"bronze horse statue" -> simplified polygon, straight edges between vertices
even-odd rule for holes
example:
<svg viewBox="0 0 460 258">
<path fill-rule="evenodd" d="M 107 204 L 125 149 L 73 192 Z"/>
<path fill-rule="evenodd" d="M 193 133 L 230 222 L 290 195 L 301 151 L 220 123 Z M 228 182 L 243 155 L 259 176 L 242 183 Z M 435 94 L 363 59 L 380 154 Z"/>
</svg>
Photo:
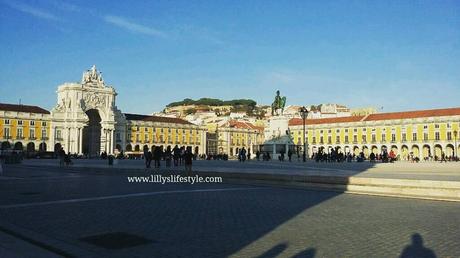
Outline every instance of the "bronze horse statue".
<svg viewBox="0 0 460 258">
<path fill-rule="evenodd" d="M 276 113 L 277 115 L 283 114 L 285 105 L 286 103 L 286 97 L 284 96 L 282 97 L 280 96 L 280 92 L 281 91 L 277 90 L 274 102 L 271 105 L 271 111 L 272 117 Z M 278 112 L 281 108 L 281 113 L 279 114 Z"/>
</svg>

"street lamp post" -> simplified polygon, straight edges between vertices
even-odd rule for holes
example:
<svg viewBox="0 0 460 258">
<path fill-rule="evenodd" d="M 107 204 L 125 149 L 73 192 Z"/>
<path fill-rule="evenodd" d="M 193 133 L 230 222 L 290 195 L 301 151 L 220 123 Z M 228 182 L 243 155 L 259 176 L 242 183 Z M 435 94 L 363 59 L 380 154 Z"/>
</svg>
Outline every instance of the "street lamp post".
<svg viewBox="0 0 460 258">
<path fill-rule="evenodd" d="M 458 131 L 456 130 L 452 133 L 454 133 L 454 155 L 455 161 L 458 161 L 458 156 L 457 158 L 458 154 L 457 139 L 457 137 Z"/>
<path fill-rule="evenodd" d="M 299 111 L 301 114 L 301 115 L 303 122 L 303 162 L 306 162 L 306 120 L 308 113 L 308 111 L 306 107 L 304 106 L 302 107 L 301 107 Z"/>
</svg>

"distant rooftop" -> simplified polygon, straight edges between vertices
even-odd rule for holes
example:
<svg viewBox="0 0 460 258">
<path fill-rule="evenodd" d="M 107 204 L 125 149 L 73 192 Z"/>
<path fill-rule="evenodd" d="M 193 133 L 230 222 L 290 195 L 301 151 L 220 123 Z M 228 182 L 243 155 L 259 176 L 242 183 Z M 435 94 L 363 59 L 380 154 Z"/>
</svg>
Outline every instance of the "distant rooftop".
<svg viewBox="0 0 460 258">
<path fill-rule="evenodd" d="M 185 120 L 179 118 L 167 117 L 154 116 L 137 114 L 132 114 L 124 113 L 125 116 L 127 120 L 142 121 L 160 122 L 165 123 L 187 124 L 193 124 Z"/>
<path fill-rule="evenodd" d="M 12 111 L 30 113 L 36 113 L 45 114 L 49 114 L 51 113 L 47 110 L 40 107 L 36 106 L 17 104 L 12 104 L 0 103 L 0 110 L 7 111 Z"/>
<path fill-rule="evenodd" d="M 401 119 L 421 118 L 426 117 L 452 116 L 456 115 L 460 115 L 460 107 L 458 108 L 447 108 L 441 109 L 421 110 L 411 111 L 397 112 L 383 113 L 371 114 L 367 116 L 353 116 L 332 118 L 312 119 L 307 119 L 306 123 L 307 125 L 316 124 L 339 123 L 366 121 L 392 120 Z M 289 125 L 293 126 L 298 125 L 302 125 L 302 119 L 298 118 L 294 118 L 289 121 Z"/>
</svg>

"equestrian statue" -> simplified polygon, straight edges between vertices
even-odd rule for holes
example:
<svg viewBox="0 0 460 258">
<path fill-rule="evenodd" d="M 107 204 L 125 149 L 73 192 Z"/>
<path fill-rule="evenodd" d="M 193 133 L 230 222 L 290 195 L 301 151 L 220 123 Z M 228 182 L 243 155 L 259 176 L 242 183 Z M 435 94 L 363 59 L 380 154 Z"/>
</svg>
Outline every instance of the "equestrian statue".
<svg viewBox="0 0 460 258">
<path fill-rule="evenodd" d="M 276 114 L 277 115 L 282 115 L 284 111 L 284 109 L 286 102 L 286 98 L 285 96 L 281 97 L 280 95 L 280 91 L 278 90 L 277 89 L 274 102 L 271 105 L 271 112 L 272 116 Z"/>
</svg>

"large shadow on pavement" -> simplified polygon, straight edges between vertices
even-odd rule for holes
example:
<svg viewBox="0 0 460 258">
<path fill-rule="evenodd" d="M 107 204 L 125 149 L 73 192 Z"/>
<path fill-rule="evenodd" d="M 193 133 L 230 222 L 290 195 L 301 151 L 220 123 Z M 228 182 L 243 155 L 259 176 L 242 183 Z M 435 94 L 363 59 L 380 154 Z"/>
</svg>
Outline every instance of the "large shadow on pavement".
<svg viewBox="0 0 460 258">
<path fill-rule="evenodd" d="M 289 251 L 290 245 L 287 241 L 290 235 L 277 235 L 274 231 L 303 212 L 344 193 L 335 191 L 286 190 L 278 188 L 228 184 L 207 185 L 207 188 L 224 188 L 247 187 L 252 189 L 233 191 L 195 192 L 147 197 L 110 200 L 31 207 L 0 210 L 0 217 L 52 238 L 61 239 L 67 243 L 72 243 L 84 249 L 94 250 L 104 256 L 128 256 L 134 252 L 140 257 L 230 257 L 277 257 L 288 251 L 294 257 L 314 257 L 319 250 L 314 246 L 303 246 L 299 249 Z M 78 239 L 111 232 L 124 232 L 148 239 L 151 243 L 136 247 L 121 249 L 115 251 L 89 245 Z M 274 163 L 265 167 L 281 166 L 281 171 L 292 169 L 299 172 L 316 167 L 325 173 L 332 174 L 338 170 L 347 170 L 347 176 L 340 179 L 346 184 L 349 177 L 360 173 L 374 167 L 374 163 L 362 163 L 299 163 L 293 168 Z M 103 183 L 98 187 L 110 189 L 128 187 L 126 183 L 119 184 Z M 307 239 L 315 235 L 304 234 L 310 230 L 299 225 L 294 232 L 286 233 L 291 234 L 301 233 Z M 416 239 L 404 254 L 420 250 L 420 241 Z M 253 164 L 244 165 L 232 163 L 232 167 L 244 169 L 258 166 Z M 99 186 L 81 184 L 81 191 L 94 191 L 90 188 Z M 45 182 L 51 185 L 44 188 L 51 193 L 55 190 L 55 182 Z M 97 189 L 98 195 L 104 195 L 104 191 Z M 157 186 L 149 186 L 151 191 L 155 191 Z M 305 219 L 316 220 L 312 217 Z M 167 186 L 173 190 L 174 186 Z"/>
</svg>

